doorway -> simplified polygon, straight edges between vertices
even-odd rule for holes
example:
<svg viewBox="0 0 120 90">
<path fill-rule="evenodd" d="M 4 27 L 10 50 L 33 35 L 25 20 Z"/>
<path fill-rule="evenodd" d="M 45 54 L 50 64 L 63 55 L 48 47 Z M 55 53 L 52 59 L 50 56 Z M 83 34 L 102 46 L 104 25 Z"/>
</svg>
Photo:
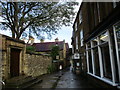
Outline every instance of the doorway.
<svg viewBox="0 0 120 90">
<path fill-rule="evenodd" d="M 20 49 L 12 48 L 11 47 L 11 51 L 10 64 L 10 75 L 11 79 L 13 77 L 19 76 L 19 72 L 20 70 L 19 71 L 20 59 L 20 52 L 21 50 Z"/>
</svg>

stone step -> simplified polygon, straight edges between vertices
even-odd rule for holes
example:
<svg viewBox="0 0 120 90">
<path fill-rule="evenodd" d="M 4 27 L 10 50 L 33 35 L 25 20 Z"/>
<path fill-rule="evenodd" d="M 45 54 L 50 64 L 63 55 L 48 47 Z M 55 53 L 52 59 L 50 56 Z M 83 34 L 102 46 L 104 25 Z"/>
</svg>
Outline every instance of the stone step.
<svg viewBox="0 0 120 90">
<path fill-rule="evenodd" d="M 42 82 L 42 79 L 38 79 L 36 80 L 35 80 L 31 82 L 26 83 L 26 85 L 24 85 L 23 84 L 22 89 L 28 88 L 33 85 L 38 83 Z"/>
<path fill-rule="evenodd" d="M 40 78 L 36 77 L 18 77 L 14 78 L 10 80 L 7 81 L 5 86 L 5 90 L 13 89 L 12 90 L 14 89 L 17 90 L 15 89 L 19 90 L 30 87 L 31 86 L 37 83 L 42 82 L 42 80 Z"/>
</svg>

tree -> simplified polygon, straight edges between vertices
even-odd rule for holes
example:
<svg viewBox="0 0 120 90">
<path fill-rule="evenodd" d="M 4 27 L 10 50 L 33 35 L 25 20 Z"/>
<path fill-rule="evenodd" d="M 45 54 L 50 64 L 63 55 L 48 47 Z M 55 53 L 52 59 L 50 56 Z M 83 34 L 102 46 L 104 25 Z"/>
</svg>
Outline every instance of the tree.
<svg viewBox="0 0 120 90">
<path fill-rule="evenodd" d="M 71 24 L 75 14 L 74 10 L 74 6 L 79 4 L 76 2 L 68 2 L 64 3 L 56 2 L 2 2 L 2 16 L 4 20 L 4 22 L 2 22 L 1 29 L 3 30 L 7 28 L 9 28 L 10 29 L 12 33 L 12 37 L 18 39 L 20 39 L 21 36 L 27 36 L 27 30 L 29 30 L 29 34 L 33 34 L 40 38 L 42 36 L 44 36 L 44 34 L 47 34 L 49 38 L 51 35 L 56 34 L 58 30 L 59 30 L 62 25 L 69 26 Z"/>
<path fill-rule="evenodd" d="M 53 60 L 55 60 L 57 55 L 59 55 L 59 46 L 53 46 L 51 52 L 51 56 Z"/>
</svg>

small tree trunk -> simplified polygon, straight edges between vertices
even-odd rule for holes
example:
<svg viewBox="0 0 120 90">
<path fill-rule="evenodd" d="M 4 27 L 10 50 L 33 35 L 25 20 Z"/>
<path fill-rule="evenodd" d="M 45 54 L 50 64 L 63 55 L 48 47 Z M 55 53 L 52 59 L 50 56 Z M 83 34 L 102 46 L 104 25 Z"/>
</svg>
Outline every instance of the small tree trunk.
<svg viewBox="0 0 120 90">
<path fill-rule="evenodd" d="M 15 33 L 12 29 L 12 38 L 15 38 Z"/>
<path fill-rule="evenodd" d="M 16 39 L 19 40 L 21 36 L 20 35 L 16 35 Z"/>
</svg>

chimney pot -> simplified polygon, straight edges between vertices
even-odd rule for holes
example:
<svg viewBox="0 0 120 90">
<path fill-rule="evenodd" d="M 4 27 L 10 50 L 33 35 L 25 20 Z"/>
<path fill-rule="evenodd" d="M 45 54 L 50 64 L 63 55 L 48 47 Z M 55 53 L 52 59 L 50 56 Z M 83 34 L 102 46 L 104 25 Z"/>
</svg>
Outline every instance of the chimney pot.
<svg viewBox="0 0 120 90">
<path fill-rule="evenodd" d="M 58 42 L 60 40 L 57 38 L 56 37 L 55 42 Z"/>
</svg>

